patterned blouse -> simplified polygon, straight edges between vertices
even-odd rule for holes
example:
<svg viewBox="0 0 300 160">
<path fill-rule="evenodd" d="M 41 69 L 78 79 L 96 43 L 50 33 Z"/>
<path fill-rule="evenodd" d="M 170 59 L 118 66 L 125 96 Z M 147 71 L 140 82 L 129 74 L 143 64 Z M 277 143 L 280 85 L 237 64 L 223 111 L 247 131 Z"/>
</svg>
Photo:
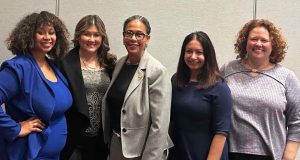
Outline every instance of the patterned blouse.
<svg viewBox="0 0 300 160">
<path fill-rule="evenodd" d="M 101 111 L 102 99 L 109 85 L 110 81 L 109 75 L 108 74 L 105 70 L 105 69 L 95 71 L 91 70 L 82 69 L 82 73 L 86 90 L 86 95 L 87 103 L 89 107 L 90 125 L 85 131 L 84 135 L 92 137 L 93 136 L 97 136 L 98 132 L 101 127 Z"/>
</svg>

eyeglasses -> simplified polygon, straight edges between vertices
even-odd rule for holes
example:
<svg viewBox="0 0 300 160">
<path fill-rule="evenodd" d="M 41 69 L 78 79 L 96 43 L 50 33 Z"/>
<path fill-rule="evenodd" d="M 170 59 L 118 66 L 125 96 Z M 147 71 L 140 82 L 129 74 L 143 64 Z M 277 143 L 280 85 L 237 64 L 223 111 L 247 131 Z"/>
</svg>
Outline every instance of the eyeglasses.
<svg viewBox="0 0 300 160">
<path fill-rule="evenodd" d="M 139 41 L 144 39 L 146 35 L 147 36 L 149 35 L 139 31 L 137 32 L 133 32 L 129 30 L 124 32 L 123 33 L 124 38 L 128 38 L 132 39 L 133 38 L 133 34 L 138 41 Z"/>
</svg>

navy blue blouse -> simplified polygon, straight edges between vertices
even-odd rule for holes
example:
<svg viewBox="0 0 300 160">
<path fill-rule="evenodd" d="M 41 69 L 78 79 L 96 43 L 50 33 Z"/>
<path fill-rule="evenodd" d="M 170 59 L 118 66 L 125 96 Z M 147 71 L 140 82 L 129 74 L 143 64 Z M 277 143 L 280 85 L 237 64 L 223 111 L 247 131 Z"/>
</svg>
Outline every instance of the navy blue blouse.
<svg viewBox="0 0 300 160">
<path fill-rule="evenodd" d="M 173 87 L 172 95 L 171 124 L 170 134 L 175 146 L 171 151 L 170 155 L 170 159 L 175 160 L 206 160 L 208 155 L 213 136 L 217 133 L 226 135 L 227 137 L 230 126 L 231 111 L 232 105 L 232 100 L 230 90 L 225 82 L 221 81 L 212 87 L 207 89 L 200 89 L 196 87 L 197 83 L 189 83 L 186 87 L 181 89 Z M 221 160 L 228 159 L 228 151 L 227 142 L 225 144 Z"/>
</svg>

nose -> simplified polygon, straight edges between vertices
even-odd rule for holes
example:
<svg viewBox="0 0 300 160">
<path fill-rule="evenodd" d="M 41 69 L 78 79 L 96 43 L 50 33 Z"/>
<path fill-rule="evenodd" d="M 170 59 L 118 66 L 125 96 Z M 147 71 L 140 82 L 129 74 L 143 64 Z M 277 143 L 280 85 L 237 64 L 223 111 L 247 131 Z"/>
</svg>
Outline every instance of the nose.
<svg viewBox="0 0 300 160">
<path fill-rule="evenodd" d="M 257 40 L 256 45 L 261 46 L 263 45 L 261 44 L 263 44 L 261 40 Z"/>
<path fill-rule="evenodd" d="M 89 41 L 93 42 L 95 39 L 96 38 L 92 35 L 91 37 L 90 35 Z"/>
<path fill-rule="evenodd" d="M 50 34 L 46 33 L 47 34 L 44 34 L 43 38 L 48 40 L 49 38 L 50 40 Z"/>
<path fill-rule="evenodd" d="M 194 51 L 191 55 L 191 58 L 194 59 L 195 59 L 197 55 L 196 54 Z"/>
</svg>

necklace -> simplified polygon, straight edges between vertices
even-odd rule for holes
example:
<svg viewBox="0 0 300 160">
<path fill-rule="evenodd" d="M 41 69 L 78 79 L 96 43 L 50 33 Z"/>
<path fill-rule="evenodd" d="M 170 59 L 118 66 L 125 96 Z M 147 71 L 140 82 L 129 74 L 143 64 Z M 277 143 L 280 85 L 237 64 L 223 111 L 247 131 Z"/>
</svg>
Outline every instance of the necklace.
<svg viewBox="0 0 300 160">
<path fill-rule="evenodd" d="M 243 64 L 245 68 L 249 69 L 250 71 L 249 75 L 253 77 L 256 77 L 260 72 L 261 74 L 261 71 L 269 70 L 269 69 L 273 68 L 274 65 L 272 63 L 268 63 L 260 66 L 258 67 L 253 67 L 248 63 L 246 62 L 248 61 L 243 61 L 242 64 Z"/>
<path fill-rule="evenodd" d="M 84 67 L 88 70 L 90 70 L 95 71 L 100 69 L 100 66 L 98 65 L 92 66 L 88 65 L 84 59 L 80 58 L 81 61 Z"/>
<path fill-rule="evenodd" d="M 272 63 L 268 63 L 257 67 L 252 67 L 247 61 L 243 61 L 242 64 L 248 69 L 252 71 L 250 72 L 258 72 L 267 70 L 273 68 L 274 65 Z"/>
</svg>

